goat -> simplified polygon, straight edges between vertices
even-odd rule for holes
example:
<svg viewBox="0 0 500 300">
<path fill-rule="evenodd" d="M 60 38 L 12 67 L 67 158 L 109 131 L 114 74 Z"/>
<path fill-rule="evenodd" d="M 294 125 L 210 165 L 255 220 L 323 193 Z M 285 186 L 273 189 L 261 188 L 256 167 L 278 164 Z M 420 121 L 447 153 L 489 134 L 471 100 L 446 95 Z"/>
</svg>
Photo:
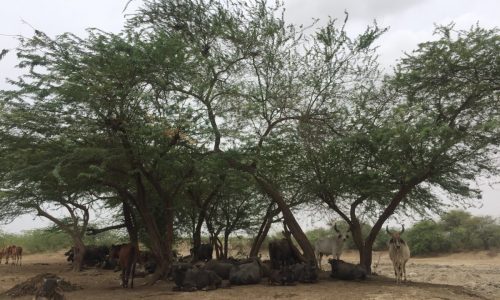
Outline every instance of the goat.
<svg viewBox="0 0 500 300">
<path fill-rule="evenodd" d="M 386 228 L 387 233 L 392 237 L 389 241 L 389 256 L 393 264 L 395 274 L 396 278 L 396 283 L 401 283 L 402 276 L 404 276 L 404 282 L 406 282 L 406 270 L 405 266 L 410 257 L 410 250 L 407 244 L 401 237 L 404 231 L 404 225 L 402 225 L 402 232 L 390 232 L 388 226 Z"/>
<path fill-rule="evenodd" d="M 334 228 L 336 234 L 332 237 L 327 237 L 316 241 L 315 246 L 315 254 L 317 258 L 319 268 L 322 269 L 321 264 L 323 254 L 324 255 L 332 255 L 336 259 L 340 259 L 343 250 L 343 246 L 345 241 L 349 237 L 347 233 L 350 229 L 344 234 L 340 232 L 335 223 Z"/>
</svg>

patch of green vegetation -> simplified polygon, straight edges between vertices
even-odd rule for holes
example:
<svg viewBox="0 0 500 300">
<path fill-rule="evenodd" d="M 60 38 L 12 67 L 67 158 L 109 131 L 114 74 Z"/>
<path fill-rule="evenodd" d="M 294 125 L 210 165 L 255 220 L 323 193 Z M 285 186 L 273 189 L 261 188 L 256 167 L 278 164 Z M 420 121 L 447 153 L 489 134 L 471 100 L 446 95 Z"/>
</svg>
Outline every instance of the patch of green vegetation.
<svg viewBox="0 0 500 300">
<path fill-rule="evenodd" d="M 49 226 L 48 228 L 36 229 L 25 231 L 19 234 L 16 234 L 0 232 L 0 248 L 10 245 L 17 245 L 23 247 L 23 252 L 27 254 L 53 251 L 57 251 L 63 249 L 69 249 L 72 245 L 72 240 L 68 235 Z M 85 240 L 85 244 L 110 245 L 113 243 L 119 243 L 126 242 L 126 238 L 123 234 L 114 232 L 106 232 L 92 236 L 86 236 Z"/>
</svg>

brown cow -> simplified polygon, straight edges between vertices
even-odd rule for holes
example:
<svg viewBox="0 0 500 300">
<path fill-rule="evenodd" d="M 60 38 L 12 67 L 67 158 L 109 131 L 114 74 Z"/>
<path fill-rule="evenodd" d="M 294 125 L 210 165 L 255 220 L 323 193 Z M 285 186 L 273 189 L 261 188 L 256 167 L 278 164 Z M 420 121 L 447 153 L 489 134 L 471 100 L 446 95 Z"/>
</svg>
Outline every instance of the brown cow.
<svg viewBox="0 0 500 300">
<path fill-rule="evenodd" d="M 1 263 L 1 262 L 4 256 L 6 256 L 6 248 L 4 247 L 2 248 L 0 248 L 0 265 Z"/>
<path fill-rule="evenodd" d="M 5 248 L 4 247 L 3 251 L 4 256 L 5 254 L 6 260 L 5 264 L 9 264 L 8 263 L 9 258 L 12 258 L 12 264 L 17 265 L 21 265 L 22 263 L 22 256 L 23 248 L 19 246 L 12 245 Z M 0 259 L 1 261 L 1 257 L 0 255 Z"/>
<path fill-rule="evenodd" d="M 8 264 L 9 258 L 13 257 L 12 258 L 12 264 L 16 263 L 15 262 L 16 256 L 16 246 L 14 245 L 10 245 L 5 248 L 5 260 L 6 258 L 5 264 Z"/>
<path fill-rule="evenodd" d="M 13 251 L 14 256 L 13 257 L 13 261 L 15 258 L 15 264 L 18 265 L 22 265 L 22 258 L 23 248 L 20 246 L 14 246 L 16 247 L 12 249 Z"/>
<path fill-rule="evenodd" d="M 139 257 L 139 250 L 136 245 L 130 244 L 125 244 L 118 247 L 111 249 L 110 258 L 118 259 L 118 263 L 121 269 L 121 275 L 122 287 L 127 288 L 130 276 L 131 276 L 131 281 L 130 288 L 133 288 L 133 281 L 135 273 L 136 264 Z"/>
</svg>

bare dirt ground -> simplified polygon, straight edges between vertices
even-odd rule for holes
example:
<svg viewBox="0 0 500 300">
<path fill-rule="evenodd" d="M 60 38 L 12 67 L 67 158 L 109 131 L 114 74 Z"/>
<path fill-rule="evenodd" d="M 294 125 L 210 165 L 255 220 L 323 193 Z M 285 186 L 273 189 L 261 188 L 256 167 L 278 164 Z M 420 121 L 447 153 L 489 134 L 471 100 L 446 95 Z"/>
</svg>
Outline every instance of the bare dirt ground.
<svg viewBox="0 0 500 300">
<path fill-rule="evenodd" d="M 67 299 L 107 299 L 201 299 L 274 299 L 379 299 L 383 300 L 396 299 L 500 299 L 500 256 L 496 253 L 482 252 L 464 253 L 428 258 L 411 258 L 407 266 L 408 280 L 407 284 L 395 285 L 392 266 L 386 252 L 374 253 L 375 270 L 379 275 L 362 282 L 349 282 L 330 279 L 327 272 L 321 273 L 321 280 L 315 284 L 298 284 L 294 286 L 268 286 L 265 279 L 260 285 L 237 286 L 206 292 L 185 293 L 172 291 L 173 283 L 161 281 L 153 286 L 144 286 L 145 278 L 135 278 L 136 288 L 126 290 L 119 287 L 119 272 L 95 269 L 89 269 L 79 273 L 72 273 L 62 252 L 24 256 L 23 266 L 0 265 L 0 299 L 11 299 L 3 294 L 15 285 L 41 273 L 53 273 L 74 284 L 81 286 L 81 290 L 65 293 Z M 357 252 L 348 252 L 343 255 L 344 260 L 353 262 L 357 261 Z M 32 299 L 31 295 L 15 299 Z M 324 269 L 330 270 L 324 259 Z"/>
</svg>

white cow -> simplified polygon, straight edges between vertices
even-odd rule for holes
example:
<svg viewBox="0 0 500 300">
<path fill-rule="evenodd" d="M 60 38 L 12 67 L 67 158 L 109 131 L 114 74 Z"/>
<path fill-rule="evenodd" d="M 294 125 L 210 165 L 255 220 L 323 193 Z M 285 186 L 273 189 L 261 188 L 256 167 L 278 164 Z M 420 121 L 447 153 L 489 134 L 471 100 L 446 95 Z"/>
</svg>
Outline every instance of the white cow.
<svg viewBox="0 0 500 300">
<path fill-rule="evenodd" d="M 392 237 L 389 241 L 389 255 L 393 265 L 396 278 L 396 283 L 400 283 L 404 276 L 404 282 L 406 282 L 406 270 L 405 266 L 410 257 L 410 250 L 407 244 L 400 236 L 404 231 L 404 224 L 401 232 L 390 232 L 387 225 L 386 229 L 387 233 Z"/>
<path fill-rule="evenodd" d="M 344 243 L 349 236 L 348 234 L 349 230 L 344 234 L 340 232 L 335 223 L 334 228 L 335 231 L 334 236 L 330 237 L 323 238 L 316 241 L 315 246 L 315 253 L 318 263 L 320 269 L 322 269 L 322 265 L 321 263 L 323 255 L 332 255 L 333 258 L 340 259 L 341 253 L 342 255 L 343 247 Z"/>
</svg>

